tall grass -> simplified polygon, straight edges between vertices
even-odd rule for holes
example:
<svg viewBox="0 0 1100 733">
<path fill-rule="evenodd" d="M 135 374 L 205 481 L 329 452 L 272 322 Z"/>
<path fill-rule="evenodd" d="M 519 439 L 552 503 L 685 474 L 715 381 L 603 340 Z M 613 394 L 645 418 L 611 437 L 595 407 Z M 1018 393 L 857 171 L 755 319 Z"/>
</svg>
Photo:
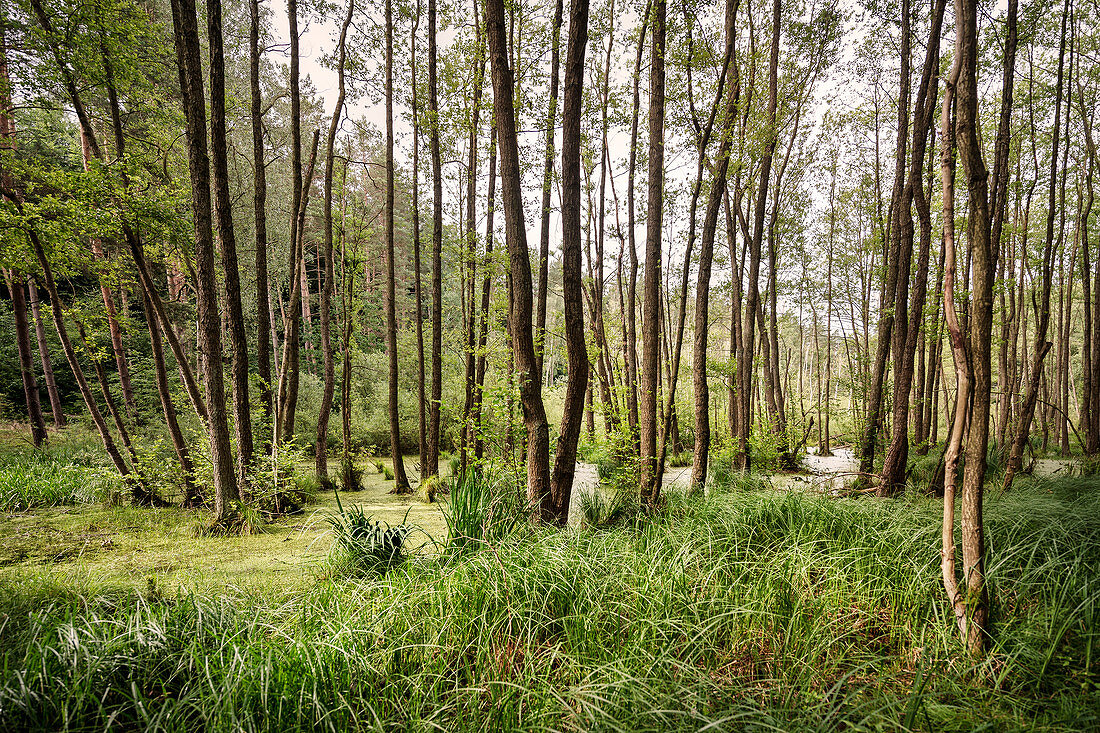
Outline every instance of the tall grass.
<svg viewBox="0 0 1100 733">
<path fill-rule="evenodd" d="M 0 512 L 17 512 L 39 507 L 92 503 L 106 500 L 112 482 L 103 470 L 82 465 L 70 460 L 56 459 L 48 455 L 34 453 L 30 454 L 8 456 L 0 465 Z"/>
<path fill-rule="evenodd" d="M 71 591 L 27 577 L 0 586 L 0 728 L 42 730 L 108 728 L 156 730 L 526 730 L 613 731 L 704 730 L 1094 730 L 1100 727 L 1100 673 L 1095 656 L 1100 568 L 1100 481 L 1031 485 L 987 504 L 990 591 L 994 606 L 992 650 L 984 660 L 969 659 L 957 641 L 938 576 L 938 503 L 926 499 L 838 500 L 769 492 L 714 492 L 707 499 L 672 497 L 661 516 L 600 532 L 533 529 L 496 539 L 491 550 L 466 553 L 457 561 L 418 556 L 382 577 L 323 582 L 292 597 L 122 595 Z"/>
</svg>

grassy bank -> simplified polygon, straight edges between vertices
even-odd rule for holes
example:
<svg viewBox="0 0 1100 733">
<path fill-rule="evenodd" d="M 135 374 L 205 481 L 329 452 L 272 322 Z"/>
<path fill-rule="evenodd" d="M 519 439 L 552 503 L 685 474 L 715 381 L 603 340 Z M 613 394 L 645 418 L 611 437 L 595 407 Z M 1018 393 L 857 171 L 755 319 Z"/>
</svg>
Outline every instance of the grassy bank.
<svg viewBox="0 0 1100 733">
<path fill-rule="evenodd" d="M 335 578 L 320 563 L 296 583 L 249 589 L 246 583 L 129 587 L 25 568 L 0 574 L 0 727 L 5 729 L 328 730 L 973 730 L 1091 730 L 1100 727 L 1100 695 L 1095 614 L 1100 584 L 1100 484 L 1080 479 L 1030 485 L 987 503 L 994 624 L 993 650 L 984 661 L 967 660 L 955 639 L 938 577 L 939 505 L 920 496 L 895 501 L 837 500 L 768 491 L 717 492 L 705 501 L 674 500 L 661 517 L 636 526 L 550 531 L 522 528 L 491 548 L 446 563 L 436 556 L 414 557 L 383 577 Z"/>
</svg>

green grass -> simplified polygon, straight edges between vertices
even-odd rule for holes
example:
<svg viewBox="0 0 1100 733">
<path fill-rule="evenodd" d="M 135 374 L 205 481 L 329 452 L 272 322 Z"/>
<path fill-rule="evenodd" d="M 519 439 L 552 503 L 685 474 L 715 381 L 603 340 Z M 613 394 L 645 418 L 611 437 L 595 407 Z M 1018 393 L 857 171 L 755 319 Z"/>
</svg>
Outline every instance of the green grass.
<svg viewBox="0 0 1100 733">
<path fill-rule="evenodd" d="M 11 513 L 41 507 L 95 503 L 108 499 L 113 477 L 103 469 L 82 465 L 73 458 L 56 459 L 41 453 L 28 453 L 23 455 L 7 456 L 0 466 L 0 512 Z"/>
<path fill-rule="evenodd" d="M 607 529 L 554 531 L 528 526 L 457 560 L 418 554 L 385 575 L 247 592 L 232 586 L 166 593 L 157 585 L 125 591 L 33 573 L 0 576 L 0 729 L 288 730 L 930 730 L 1096 730 L 1100 725 L 1096 608 L 1100 585 L 1100 481 L 1021 482 L 1019 491 L 986 502 L 994 631 L 991 653 L 984 660 L 968 660 L 955 638 L 938 573 L 939 504 L 916 495 L 897 500 L 833 500 L 795 493 L 715 491 L 707 500 L 672 496 L 663 514 L 648 521 Z"/>
</svg>

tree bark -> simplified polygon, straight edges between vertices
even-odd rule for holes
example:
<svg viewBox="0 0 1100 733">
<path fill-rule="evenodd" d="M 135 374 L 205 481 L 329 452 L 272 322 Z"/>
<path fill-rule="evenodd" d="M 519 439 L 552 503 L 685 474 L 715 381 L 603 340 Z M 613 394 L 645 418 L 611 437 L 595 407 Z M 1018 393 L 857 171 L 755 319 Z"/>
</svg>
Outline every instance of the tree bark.
<svg viewBox="0 0 1100 733">
<path fill-rule="evenodd" d="M 39 449 L 47 442 L 48 436 L 42 412 L 37 383 L 34 370 L 24 277 L 21 273 L 4 270 L 5 277 L 11 298 L 14 318 L 19 365 L 25 400 L 34 446 Z"/>
<path fill-rule="evenodd" d="M 653 0 L 653 27 L 650 64 L 648 199 L 642 335 L 643 348 L 639 396 L 640 460 L 639 480 L 642 506 L 650 510 L 655 509 L 660 499 L 660 480 L 657 451 L 659 370 L 658 355 L 660 349 L 661 311 L 660 302 L 664 157 L 666 0 Z"/>
<path fill-rule="evenodd" d="M 439 130 L 436 21 L 437 17 L 436 0 L 428 0 L 428 70 L 429 74 L 428 91 L 429 142 L 433 187 L 432 236 L 432 330 L 431 344 L 432 356 L 429 420 L 427 440 L 427 465 L 422 467 L 422 476 L 438 475 L 440 448 L 440 413 L 442 393 L 442 175 Z"/>
<path fill-rule="evenodd" d="M 347 32 L 353 17 L 355 5 L 354 0 L 350 0 L 338 42 L 338 93 L 326 139 L 326 162 L 324 178 L 324 243 L 322 252 L 324 281 L 319 303 L 322 354 L 324 375 L 322 399 L 317 422 L 317 437 L 315 449 L 315 471 L 320 481 L 326 481 L 328 477 L 327 455 L 328 429 L 335 388 L 335 364 L 331 336 L 331 303 L 335 279 L 333 236 L 333 216 L 332 207 L 335 140 L 345 100 L 345 72 Z"/>
<path fill-rule="evenodd" d="M 58 428 L 65 427 L 67 423 L 60 400 L 59 393 L 52 365 L 43 321 L 41 317 L 38 291 L 33 279 L 28 278 L 27 283 L 31 310 L 35 326 L 38 348 L 48 395 L 50 402 L 54 425 Z"/>
<path fill-rule="evenodd" d="M 386 230 L 385 234 L 387 278 L 386 301 L 386 336 L 389 373 L 388 390 L 391 453 L 395 482 L 392 493 L 410 493 L 411 488 L 405 472 L 401 449 L 399 404 L 398 399 L 398 376 L 396 308 L 395 239 L 395 187 L 393 121 L 393 23 L 392 0 L 386 0 L 386 88 Z M 353 15 L 349 10 L 348 22 Z"/>
<path fill-rule="evenodd" d="M 555 521 L 555 507 L 567 504 L 551 494 L 549 476 L 549 432 L 541 391 L 541 382 L 532 333 L 532 303 L 531 272 L 525 230 L 517 137 L 513 101 L 514 81 L 508 58 L 503 0 L 486 0 L 486 25 L 493 80 L 495 120 L 500 163 L 501 195 L 506 224 L 506 233 L 513 290 L 510 325 L 515 365 L 527 434 L 528 501 L 532 508 L 538 507 L 540 517 L 545 521 Z"/>
<path fill-rule="evenodd" d="M 264 154 L 264 143 L 262 103 L 260 84 L 260 70 L 261 50 L 259 42 L 260 23 L 259 14 L 259 0 L 250 0 L 250 114 L 253 148 L 253 198 L 255 233 L 255 279 L 257 303 L 257 368 L 259 379 L 262 418 L 265 423 L 271 419 L 273 404 L 271 312 L 268 287 L 266 208 L 267 187 Z"/>
<path fill-rule="evenodd" d="M 546 133 L 542 187 L 542 202 L 540 231 L 538 289 L 538 298 L 536 306 L 535 338 L 540 378 L 542 374 L 545 343 L 550 228 L 551 214 L 551 195 L 555 155 L 554 146 L 556 128 L 560 75 L 560 38 L 563 21 L 563 0 L 556 0 L 552 25 L 549 94 L 545 123 Z"/>
<path fill-rule="evenodd" d="M 1016 474 L 1021 468 L 1024 447 L 1028 440 L 1039 389 L 1044 357 L 1052 345 L 1046 339 L 1050 316 L 1050 298 L 1053 278 L 1054 234 L 1054 225 L 1056 214 L 1057 171 L 1060 136 L 1061 112 L 1066 34 L 1069 0 L 1066 0 L 1063 10 L 1055 98 L 1055 114 L 1051 150 L 1045 242 L 1041 276 L 1041 293 L 1038 308 L 1034 355 L 1028 388 L 1020 408 L 1017 428 L 1006 462 L 1003 489 L 1010 488 Z"/>
<path fill-rule="evenodd" d="M 240 277 L 230 198 L 226 128 L 224 61 L 222 34 L 221 0 L 207 0 L 207 14 L 210 64 L 211 124 L 210 128 L 211 162 L 218 235 L 221 245 L 221 259 L 224 272 L 225 303 L 232 360 L 231 373 L 235 429 L 238 449 L 238 467 L 237 486 L 245 486 L 253 460 L 254 445 L 249 400 L 249 361 L 241 294 Z"/>
<path fill-rule="evenodd" d="M 208 430 L 214 479 L 214 513 L 219 520 L 227 516 L 240 496 L 234 471 L 232 451 L 224 400 L 224 385 L 221 361 L 221 323 L 218 306 L 210 200 L 210 170 L 206 141 L 205 106 L 201 70 L 198 26 L 194 0 L 172 0 L 174 35 L 185 116 L 195 235 L 196 278 L 195 285 L 198 302 L 198 338 L 209 417 Z"/>
<path fill-rule="evenodd" d="M 581 236 L 581 183 L 580 168 L 581 124 L 585 53 L 588 36 L 589 0 L 571 0 L 569 32 L 564 83 L 562 153 L 562 279 L 566 346 L 569 371 L 565 394 L 562 419 L 551 483 L 552 516 L 548 520 L 563 526 L 567 518 L 576 462 L 577 448 L 584 408 L 585 394 L 589 379 L 589 366 L 584 329 Z"/>
</svg>

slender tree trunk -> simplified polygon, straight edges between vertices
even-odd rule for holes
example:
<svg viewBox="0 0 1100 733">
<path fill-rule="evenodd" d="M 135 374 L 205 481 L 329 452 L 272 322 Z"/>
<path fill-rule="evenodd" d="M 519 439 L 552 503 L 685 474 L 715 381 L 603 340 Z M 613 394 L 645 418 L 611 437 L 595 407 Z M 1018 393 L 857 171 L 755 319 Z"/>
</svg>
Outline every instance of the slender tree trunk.
<svg viewBox="0 0 1100 733">
<path fill-rule="evenodd" d="M 652 9 L 652 0 L 647 1 L 638 40 L 633 76 L 633 86 L 631 128 L 627 193 L 627 230 L 630 270 L 628 281 L 624 330 L 624 367 L 628 384 L 626 397 L 627 401 L 628 423 L 631 430 L 631 446 L 633 455 L 639 455 L 639 397 L 638 388 L 639 380 L 637 346 L 637 283 L 639 266 L 636 241 L 635 182 L 637 163 L 641 67 L 645 45 L 646 33 Z"/>
<path fill-rule="evenodd" d="M 48 436 L 41 408 L 37 382 L 34 370 L 24 277 L 21 273 L 4 270 L 4 274 L 11 298 L 14 318 L 19 365 L 26 405 L 34 446 L 39 449 L 47 442 Z"/>
<path fill-rule="evenodd" d="M 489 327 L 491 289 L 493 272 L 492 259 L 494 232 L 495 195 L 497 164 L 495 133 L 491 136 L 490 149 L 488 195 L 487 201 L 485 266 L 482 284 L 481 301 L 481 320 L 478 344 L 478 354 L 473 413 L 473 424 L 481 425 L 485 378 L 487 366 L 487 355 L 486 351 Z M 484 454 L 484 440 L 480 430 L 475 441 L 475 458 L 480 461 Z"/>
<path fill-rule="evenodd" d="M 642 505 L 648 509 L 655 509 L 660 499 L 660 471 L 657 454 L 659 369 L 658 360 L 661 327 L 660 302 L 664 161 L 666 0 L 653 0 L 653 29 L 650 62 L 649 148 L 648 175 L 648 201 L 642 335 L 643 348 L 639 397 L 640 453 L 640 489 Z"/>
<path fill-rule="evenodd" d="M 569 32 L 564 83 L 562 153 L 562 274 L 566 346 L 569 372 L 565 395 L 562 420 L 551 482 L 552 516 L 547 519 L 563 526 L 568 516 L 585 395 L 589 379 L 589 362 L 585 343 L 581 239 L 581 183 L 580 168 L 581 124 L 585 53 L 588 36 L 589 0 L 571 0 Z"/>
<path fill-rule="evenodd" d="M 473 3 L 476 40 L 479 59 L 471 80 L 473 91 L 470 103 L 470 112 L 466 175 L 466 215 L 463 260 L 466 274 L 464 295 L 467 306 L 464 321 L 465 392 L 460 431 L 460 470 L 465 473 L 476 438 L 477 427 L 472 421 L 476 375 L 477 311 L 475 304 L 477 277 L 477 248 L 476 217 L 478 156 L 477 145 L 484 71 L 484 55 L 481 51 L 482 45 L 482 28 L 478 18 L 478 2 Z"/>
<path fill-rule="evenodd" d="M 417 34 L 420 18 L 420 4 L 417 0 L 410 36 L 410 60 L 412 105 L 413 150 L 412 173 L 412 208 L 414 276 L 416 307 L 415 321 L 418 361 L 417 365 L 418 381 L 418 425 L 419 473 L 422 478 L 436 471 L 428 471 L 427 414 L 423 324 L 423 299 L 421 275 L 421 236 L 419 212 L 419 136 L 420 108 L 418 99 L 417 72 L 418 63 L 417 48 Z"/>
<path fill-rule="evenodd" d="M 956 0 L 956 52 L 960 69 L 957 88 L 956 123 L 959 157 L 968 180 L 968 242 L 972 260 L 972 281 L 969 319 L 969 348 L 973 378 L 973 389 L 965 458 L 961 519 L 962 572 L 966 589 L 965 596 L 967 624 L 963 630 L 965 643 L 972 654 L 979 655 L 984 651 L 987 632 L 988 600 L 985 584 L 985 556 L 982 500 L 987 456 L 991 387 L 991 353 L 992 295 L 995 266 L 990 238 L 991 220 L 988 195 L 988 172 L 985 166 L 977 133 L 978 97 L 976 70 L 978 53 L 976 0 Z"/>
<path fill-rule="evenodd" d="M 190 448 L 178 422 L 178 417 L 172 397 L 163 350 L 160 330 L 149 295 L 143 289 L 142 293 L 147 325 L 149 333 L 156 383 L 166 425 L 184 478 L 184 495 L 182 503 L 184 507 L 193 508 L 198 507 L 203 501 L 201 491 L 196 482 L 193 462 L 190 453 Z"/>
<path fill-rule="evenodd" d="M 1003 485 L 1005 490 L 1011 487 L 1015 475 L 1021 468 L 1024 447 L 1028 440 L 1039 389 L 1044 357 L 1052 345 L 1046 339 L 1050 316 L 1050 299 L 1053 275 L 1054 223 L 1057 214 L 1056 209 L 1057 172 L 1060 137 L 1061 111 L 1066 33 L 1069 0 L 1066 0 L 1063 10 L 1055 99 L 1054 132 L 1052 136 L 1046 232 L 1041 278 L 1041 293 L 1038 308 L 1034 355 L 1031 367 L 1031 378 L 1020 408 L 1017 429 L 1006 461 Z"/>
<path fill-rule="evenodd" d="M 399 374 L 397 352 L 395 248 L 395 186 L 393 120 L 393 21 L 392 0 L 386 0 L 386 88 L 386 230 L 385 235 L 387 267 L 386 313 L 386 335 L 389 371 L 388 390 L 391 454 L 395 479 L 393 493 L 408 493 L 412 490 L 405 472 L 401 448 L 398 384 Z M 348 22 L 353 17 L 349 9 Z"/>
<path fill-rule="evenodd" d="M 237 486 L 244 486 L 252 463 L 254 446 L 249 399 L 249 361 L 241 294 L 240 278 L 230 198 L 226 128 L 224 61 L 222 34 L 221 0 L 207 0 L 207 13 L 210 63 L 209 70 L 211 93 L 211 162 L 218 235 L 221 245 L 221 259 L 224 272 L 225 303 L 232 360 L 231 375 L 235 427 L 238 451 L 238 467 Z"/>
<path fill-rule="evenodd" d="M 558 507 L 567 507 L 567 498 L 553 496 L 550 490 L 549 469 L 549 431 L 541 391 L 541 381 L 532 332 L 532 301 L 531 272 L 524 221 L 518 146 L 513 101 L 514 79 L 508 61 L 503 0 L 486 0 L 486 26 L 493 81 L 495 120 L 500 161 L 501 195 L 506 224 L 506 233 L 513 290 L 510 325 L 515 364 L 528 440 L 528 501 L 532 507 L 537 507 L 543 521 L 555 521 Z"/>
<path fill-rule="evenodd" d="M 299 311 L 302 296 L 299 261 L 301 257 L 300 247 L 299 224 L 304 184 L 302 172 L 301 117 L 301 104 L 299 70 L 299 42 L 297 8 L 297 0 L 288 0 L 287 7 L 290 41 L 289 81 L 291 114 L 291 186 L 292 190 L 289 247 L 290 254 L 288 271 L 290 280 L 291 296 L 289 314 L 285 315 L 283 356 L 281 363 L 278 397 L 277 423 L 275 431 L 275 443 L 279 443 L 293 439 L 298 393 L 301 327 Z"/>
<path fill-rule="evenodd" d="M 40 311 L 40 305 L 37 288 L 33 279 L 28 277 L 27 281 L 30 305 L 35 327 L 38 348 L 52 413 L 54 426 L 58 428 L 65 427 L 67 423 L 61 404 L 57 385 L 52 365 L 46 337 L 46 333 Z"/>
<path fill-rule="evenodd" d="M 768 99 L 767 106 L 768 133 L 761 162 L 751 245 L 748 279 L 748 294 L 743 321 L 743 354 L 738 366 L 740 376 L 739 387 L 741 402 L 738 421 L 740 432 L 737 449 L 739 466 L 746 472 L 751 468 L 749 441 L 752 423 L 751 400 L 753 385 L 751 364 L 754 352 L 754 331 L 759 307 L 759 271 L 768 193 L 773 157 L 777 142 L 775 127 L 778 99 L 778 61 L 780 40 L 781 0 L 773 0 L 772 35 L 769 63 Z"/>
<path fill-rule="evenodd" d="M 726 0 L 726 68 L 732 67 L 733 83 L 728 95 L 714 177 L 708 197 L 702 235 L 696 293 L 693 356 L 693 384 L 695 396 L 695 443 L 690 487 L 692 491 L 701 491 L 706 484 L 711 433 L 709 410 L 710 397 L 707 370 L 707 351 L 709 328 L 710 281 L 719 211 L 725 198 L 727 177 L 733 130 L 738 114 L 739 82 L 737 63 L 733 57 L 736 43 L 735 30 L 739 0 Z"/>
<path fill-rule="evenodd" d="M 265 165 L 262 102 L 260 86 L 260 70 L 261 50 L 259 40 L 260 25 L 259 12 L 259 0 L 250 0 L 250 116 L 253 146 L 253 199 L 255 230 L 255 280 L 257 304 L 257 368 L 259 379 L 262 421 L 271 420 L 273 389 L 271 355 L 272 351 L 271 314 L 268 285 L 266 211 L 267 186 Z"/>
<path fill-rule="evenodd" d="M 429 476 L 437 474 L 440 451 L 440 412 L 442 393 L 442 178 L 439 130 L 439 118 L 437 84 L 436 0 L 428 0 L 428 47 L 429 96 L 428 103 L 429 129 L 429 141 L 433 186 L 432 239 L 432 337 L 431 396 L 427 442 L 427 464 L 422 469 L 422 475 Z"/>
<path fill-rule="evenodd" d="M 319 480 L 326 481 L 328 477 L 327 455 L 328 449 L 328 428 L 335 389 L 335 362 L 331 340 L 331 303 L 335 279 L 333 239 L 333 214 L 332 209 L 335 139 L 343 109 L 345 92 L 346 36 L 353 17 L 355 5 L 354 0 L 350 0 L 338 43 L 338 93 L 326 140 L 326 162 L 324 178 L 324 243 L 322 251 L 324 282 L 320 295 L 320 326 L 324 376 L 322 398 L 317 421 L 317 439 L 315 449 L 315 470 Z"/>
<path fill-rule="evenodd" d="M 897 283 L 894 304 L 895 312 L 894 347 L 895 375 L 893 395 L 892 436 L 883 465 L 882 480 L 877 492 L 881 496 L 892 496 L 904 487 L 909 447 L 909 408 L 913 377 L 915 352 L 925 303 L 932 232 L 930 205 L 925 196 L 922 178 L 928 135 L 934 124 L 936 78 L 939 61 L 939 42 L 946 0 L 937 0 L 933 10 L 930 34 L 913 116 L 914 120 L 911 163 L 906 184 L 893 216 L 899 217 L 900 239 Z M 920 227 L 920 246 L 917 261 L 917 272 L 913 282 L 913 292 L 909 303 L 909 269 L 913 245 L 912 203 L 916 205 Z M 903 25 L 908 32 L 908 21 Z"/>
<path fill-rule="evenodd" d="M 563 0 L 556 0 L 552 28 L 551 45 L 550 84 L 545 123 L 546 134 L 542 186 L 542 200 L 540 232 L 538 287 L 538 297 L 536 307 L 535 340 L 540 378 L 542 373 L 546 324 L 549 247 L 551 215 L 551 195 L 555 155 L 554 146 L 556 127 L 560 72 L 560 39 L 563 20 Z"/>
</svg>

